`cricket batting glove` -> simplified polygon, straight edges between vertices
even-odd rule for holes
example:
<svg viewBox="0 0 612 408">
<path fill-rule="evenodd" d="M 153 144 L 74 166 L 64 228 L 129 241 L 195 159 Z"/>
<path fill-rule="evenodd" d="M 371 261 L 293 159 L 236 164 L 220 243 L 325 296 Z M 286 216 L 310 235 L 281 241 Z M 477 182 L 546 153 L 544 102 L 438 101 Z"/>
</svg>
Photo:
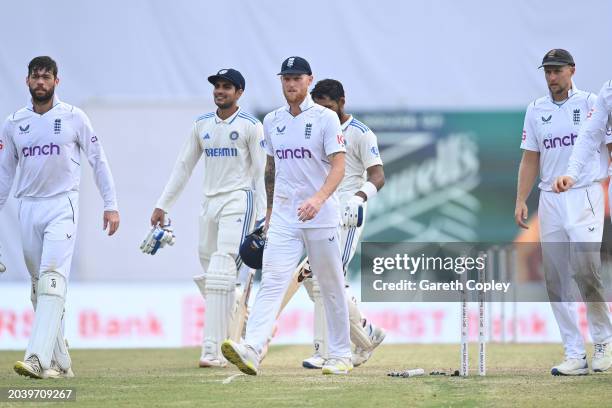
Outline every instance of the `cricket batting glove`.
<svg viewBox="0 0 612 408">
<path fill-rule="evenodd" d="M 343 209 L 342 216 L 342 227 L 360 227 L 363 223 L 364 214 L 363 207 L 364 199 L 356 195 L 353 195 L 348 201 L 345 205 Z"/>
<path fill-rule="evenodd" d="M 170 220 L 168 220 L 168 224 L 163 226 L 159 225 L 153 226 L 148 233 L 140 246 L 141 251 L 145 254 L 155 255 L 157 251 L 167 245 L 173 246 L 176 239 L 171 226 Z"/>
</svg>

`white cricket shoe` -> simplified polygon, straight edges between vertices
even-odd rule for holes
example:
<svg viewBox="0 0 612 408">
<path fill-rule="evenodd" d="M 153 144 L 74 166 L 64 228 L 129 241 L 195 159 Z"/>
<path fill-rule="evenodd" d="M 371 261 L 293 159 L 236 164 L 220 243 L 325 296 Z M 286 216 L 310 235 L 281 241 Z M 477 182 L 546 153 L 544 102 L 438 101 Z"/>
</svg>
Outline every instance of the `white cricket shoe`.
<svg viewBox="0 0 612 408">
<path fill-rule="evenodd" d="M 350 358 L 328 358 L 325 362 L 322 368 L 322 374 L 326 375 L 329 374 L 347 374 L 353 369 L 353 365 Z"/>
<path fill-rule="evenodd" d="M 210 341 L 206 341 L 203 346 L 201 356 L 198 364 L 200 368 L 221 367 L 227 366 L 227 361 L 221 356 L 217 354 L 216 349 L 216 344 Z"/>
<path fill-rule="evenodd" d="M 362 348 L 356 346 L 352 356 L 352 362 L 354 367 L 357 367 L 367 362 L 372 355 L 376 347 L 378 347 L 383 341 L 386 335 L 386 333 L 382 328 L 374 326 L 373 324 L 369 323 L 369 336 L 372 343 L 372 347 L 368 349 Z"/>
<path fill-rule="evenodd" d="M 236 366 L 242 372 L 249 375 L 257 375 L 260 360 L 258 355 L 254 349 L 248 345 L 240 344 L 235 342 L 230 339 L 226 339 L 222 344 L 221 348 L 223 355 L 228 361 Z"/>
<path fill-rule="evenodd" d="M 74 374 L 70 366 L 66 371 L 60 367 L 55 361 L 52 361 L 50 368 L 43 371 L 43 378 L 51 378 L 55 379 L 62 378 L 73 378 Z"/>
<path fill-rule="evenodd" d="M 612 348 L 609 343 L 594 343 L 594 352 L 592 360 L 592 368 L 594 372 L 602 372 L 608 370 L 612 365 Z"/>
<path fill-rule="evenodd" d="M 581 359 L 575 358 L 568 358 L 562 363 L 552 368 L 551 373 L 554 376 L 562 376 L 583 375 L 587 375 L 589 372 L 586 357 Z"/>
<path fill-rule="evenodd" d="M 318 352 L 315 352 L 312 356 L 302 361 L 302 365 L 304 368 L 311 369 L 321 369 L 325 363 L 326 359 L 321 356 Z"/>
<path fill-rule="evenodd" d="M 14 371 L 20 375 L 32 378 L 39 379 L 43 379 L 45 378 L 43 369 L 40 363 L 39 358 L 35 355 L 31 355 L 24 361 L 17 361 L 14 366 Z"/>
</svg>

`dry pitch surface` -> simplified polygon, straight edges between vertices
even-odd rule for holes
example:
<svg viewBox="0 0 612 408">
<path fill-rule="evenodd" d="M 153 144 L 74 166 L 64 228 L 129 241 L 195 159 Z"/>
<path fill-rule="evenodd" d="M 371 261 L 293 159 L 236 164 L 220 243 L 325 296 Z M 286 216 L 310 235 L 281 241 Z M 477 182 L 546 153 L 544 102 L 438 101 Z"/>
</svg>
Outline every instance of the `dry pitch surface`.
<svg viewBox="0 0 612 408">
<path fill-rule="evenodd" d="M 200 369 L 195 367 L 200 351 L 195 349 L 133 350 L 76 350 L 72 352 L 76 377 L 70 380 L 38 381 L 18 377 L 12 370 L 13 362 L 24 355 L 20 352 L 0 352 L 0 387 L 30 388 L 35 387 L 71 387 L 76 389 L 77 402 L 44 404 L 48 406 L 89 407 L 191 407 L 323 407 L 332 408 L 346 407 L 479 406 L 596 407 L 609 406 L 612 400 L 612 373 L 602 373 L 579 377 L 554 377 L 549 374 L 550 366 L 561 357 L 561 345 L 488 345 L 488 375 L 481 379 L 476 374 L 476 347 L 470 348 L 471 375 L 467 378 L 432 376 L 408 378 L 393 378 L 386 376 L 387 372 L 420 367 L 428 373 L 435 369 L 448 371 L 459 366 L 459 345 L 390 345 L 381 347 L 367 364 L 354 370 L 349 376 L 322 376 L 319 371 L 300 368 L 301 360 L 310 350 L 304 346 L 274 346 L 263 364 L 261 375 L 256 377 L 236 376 L 228 383 L 225 379 L 239 372 L 233 367 L 222 369 Z M 34 404 L 0 402 L 0 406 L 29 406 Z"/>
</svg>

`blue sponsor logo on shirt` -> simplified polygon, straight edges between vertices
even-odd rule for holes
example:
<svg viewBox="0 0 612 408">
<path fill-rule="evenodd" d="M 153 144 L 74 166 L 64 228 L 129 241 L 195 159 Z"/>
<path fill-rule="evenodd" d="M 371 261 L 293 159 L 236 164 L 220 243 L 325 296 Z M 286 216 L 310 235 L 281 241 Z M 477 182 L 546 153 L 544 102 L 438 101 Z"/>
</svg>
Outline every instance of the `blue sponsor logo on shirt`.
<svg viewBox="0 0 612 408">
<path fill-rule="evenodd" d="M 236 148 L 231 148 L 224 147 L 220 148 L 208 148 L 204 149 L 204 151 L 207 157 L 237 157 L 238 155 L 238 149 Z"/>
</svg>

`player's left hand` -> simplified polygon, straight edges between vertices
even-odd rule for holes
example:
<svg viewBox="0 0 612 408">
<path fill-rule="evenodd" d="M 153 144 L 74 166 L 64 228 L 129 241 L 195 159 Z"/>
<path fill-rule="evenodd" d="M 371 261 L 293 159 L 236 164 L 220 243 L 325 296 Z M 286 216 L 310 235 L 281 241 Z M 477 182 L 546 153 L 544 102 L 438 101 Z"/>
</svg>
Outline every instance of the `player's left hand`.
<svg viewBox="0 0 612 408">
<path fill-rule="evenodd" d="M 297 216 L 300 221 L 304 222 L 313 219 L 317 215 L 321 208 L 325 200 L 322 200 L 315 195 L 314 195 L 303 202 L 298 208 Z"/>
<path fill-rule="evenodd" d="M 363 222 L 363 205 L 364 201 L 363 198 L 357 195 L 353 195 L 347 202 L 344 207 L 342 213 L 342 227 L 360 227 Z"/>
<path fill-rule="evenodd" d="M 556 179 L 553 183 L 552 188 L 554 192 L 559 193 L 564 192 L 568 190 L 575 184 L 575 180 L 572 177 L 568 176 L 560 176 L 556 178 Z"/>
<path fill-rule="evenodd" d="M 118 230 L 120 222 L 120 217 L 118 211 L 104 211 L 103 220 L 103 230 L 108 230 L 108 235 L 111 236 Z"/>
</svg>

